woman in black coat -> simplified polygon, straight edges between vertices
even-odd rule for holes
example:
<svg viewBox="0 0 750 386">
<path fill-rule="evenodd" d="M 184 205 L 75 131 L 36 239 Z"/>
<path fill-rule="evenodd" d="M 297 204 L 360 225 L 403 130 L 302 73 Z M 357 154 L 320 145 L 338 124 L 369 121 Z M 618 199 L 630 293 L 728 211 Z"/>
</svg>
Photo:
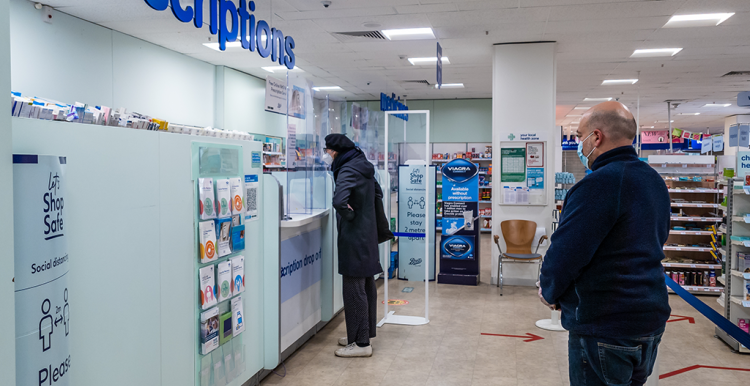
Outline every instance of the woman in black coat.
<svg viewBox="0 0 750 386">
<path fill-rule="evenodd" d="M 362 152 L 352 141 L 342 134 L 331 134 L 325 137 L 326 144 L 324 161 L 332 163 L 335 185 L 333 204 L 337 214 L 338 238 L 339 274 L 343 275 L 343 295 L 347 333 L 347 337 L 339 339 L 339 343 L 345 347 L 336 351 L 336 356 L 347 357 L 361 357 L 373 355 L 369 339 L 375 337 L 377 311 L 377 290 L 373 276 L 383 272 L 379 259 L 375 200 L 383 198 L 383 193 L 375 178 L 375 169 Z"/>
</svg>

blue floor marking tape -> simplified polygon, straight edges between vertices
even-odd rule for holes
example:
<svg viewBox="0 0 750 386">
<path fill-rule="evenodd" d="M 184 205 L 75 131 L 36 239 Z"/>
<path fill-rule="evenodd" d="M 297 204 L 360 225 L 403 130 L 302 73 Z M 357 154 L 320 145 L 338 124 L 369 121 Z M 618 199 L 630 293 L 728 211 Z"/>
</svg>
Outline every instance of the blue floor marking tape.
<svg viewBox="0 0 750 386">
<path fill-rule="evenodd" d="M 426 234 L 424 233 L 415 233 L 397 232 L 393 232 L 394 236 L 399 237 L 426 237 Z"/>
<path fill-rule="evenodd" d="M 703 315 L 709 319 L 713 323 L 728 334 L 733 338 L 746 347 L 750 348 L 750 335 L 742 330 L 737 326 L 707 305 L 688 292 L 678 284 L 665 274 L 665 279 L 666 285 L 684 300 Z"/>
</svg>

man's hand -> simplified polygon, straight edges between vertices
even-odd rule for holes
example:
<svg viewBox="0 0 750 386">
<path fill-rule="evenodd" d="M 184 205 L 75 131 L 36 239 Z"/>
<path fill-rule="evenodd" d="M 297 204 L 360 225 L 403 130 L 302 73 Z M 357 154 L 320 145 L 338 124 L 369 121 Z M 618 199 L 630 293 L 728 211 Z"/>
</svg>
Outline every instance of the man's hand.
<svg viewBox="0 0 750 386">
<path fill-rule="evenodd" d="M 552 310 L 557 310 L 557 306 L 555 305 L 550 305 L 544 298 L 542 294 L 542 289 L 543 288 L 539 287 L 538 294 L 539 297 L 542 304 L 543 304 Z"/>
<path fill-rule="evenodd" d="M 348 209 L 352 211 L 354 211 L 352 207 L 348 204 L 347 205 Z"/>
</svg>

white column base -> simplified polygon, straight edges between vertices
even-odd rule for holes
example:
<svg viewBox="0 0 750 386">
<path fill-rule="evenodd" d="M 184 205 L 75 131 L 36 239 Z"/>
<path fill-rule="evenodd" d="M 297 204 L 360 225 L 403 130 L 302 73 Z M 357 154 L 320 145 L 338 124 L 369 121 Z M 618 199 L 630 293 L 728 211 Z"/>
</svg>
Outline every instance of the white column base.
<svg viewBox="0 0 750 386">
<path fill-rule="evenodd" d="M 551 313 L 551 319 L 545 319 L 537 321 L 535 324 L 538 328 L 550 331 L 566 331 L 560 323 L 560 311 L 556 311 L 552 310 Z"/>
<path fill-rule="evenodd" d="M 395 315 L 395 311 L 390 311 L 387 316 L 382 319 L 377 325 L 377 327 L 381 327 L 385 324 L 410 325 L 416 326 L 419 325 L 424 325 L 429 323 L 428 319 L 424 317 L 409 316 Z"/>
</svg>

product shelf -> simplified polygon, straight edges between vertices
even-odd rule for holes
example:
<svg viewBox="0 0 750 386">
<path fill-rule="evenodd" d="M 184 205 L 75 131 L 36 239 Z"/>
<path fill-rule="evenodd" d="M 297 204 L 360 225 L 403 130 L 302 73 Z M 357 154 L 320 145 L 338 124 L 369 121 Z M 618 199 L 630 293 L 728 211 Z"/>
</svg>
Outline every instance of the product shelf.
<svg viewBox="0 0 750 386">
<path fill-rule="evenodd" d="M 480 231 L 483 232 L 491 232 L 491 229 L 489 228 L 481 228 Z"/>
<path fill-rule="evenodd" d="M 477 202 L 485 204 L 491 204 L 492 202 L 493 201 L 481 200 Z"/>
<path fill-rule="evenodd" d="M 662 266 L 669 268 L 685 268 L 708 269 L 721 269 L 722 266 L 719 264 L 698 264 L 678 263 L 674 263 L 662 262 Z"/>
<path fill-rule="evenodd" d="M 491 216 L 487 216 L 483 215 L 484 216 L 480 216 L 480 218 L 490 219 L 492 218 Z"/>
<path fill-rule="evenodd" d="M 711 231 L 690 231 L 670 230 L 669 234 L 672 235 L 686 235 L 699 236 L 697 235 L 705 236 L 709 236 L 714 233 Z"/>
<path fill-rule="evenodd" d="M 743 241 L 733 240 L 731 240 L 731 245 L 739 246 L 743 247 L 745 246 Z M 748 240 L 749 241 L 750 243 L 750 240 Z"/>
<path fill-rule="evenodd" d="M 743 299 L 739 296 L 730 296 L 730 301 L 744 308 L 750 308 L 750 301 L 743 301 Z"/>
<path fill-rule="evenodd" d="M 719 276 L 716 278 L 717 282 L 718 282 L 723 285 L 726 286 L 726 277 L 722 275 L 723 276 Z"/>
<path fill-rule="evenodd" d="M 280 152 L 275 152 L 263 151 L 262 153 L 265 155 L 282 155 L 282 153 Z"/>
<path fill-rule="evenodd" d="M 671 219 L 673 221 L 680 221 L 701 222 L 718 222 L 722 221 L 722 218 L 718 217 L 684 217 L 672 216 Z"/>
<path fill-rule="evenodd" d="M 746 280 L 750 280 L 750 273 L 744 273 L 736 270 L 732 270 L 731 273 L 732 276 L 736 276 L 736 277 L 745 279 Z"/>
<path fill-rule="evenodd" d="M 732 220 L 733 222 L 742 223 L 746 223 L 745 218 L 745 216 L 732 216 Z"/>
<path fill-rule="evenodd" d="M 684 289 L 690 293 L 695 294 L 702 294 L 719 295 L 724 291 L 724 287 L 720 287 L 718 286 L 714 287 L 706 286 L 680 286 Z M 675 293 L 670 289 L 668 289 L 670 293 Z"/>
<path fill-rule="evenodd" d="M 703 194 L 710 193 L 719 193 L 722 191 L 718 189 L 709 189 L 705 188 L 707 189 L 668 189 L 669 193 L 699 193 Z"/>
<path fill-rule="evenodd" d="M 475 161 L 492 161 L 492 159 L 490 158 L 473 158 L 470 160 Z"/>
<path fill-rule="evenodd" d="M 713 248 L 707 247 L 680 247 L 668 246 L 664 246 L 663 249 L 665 251 L 673 251 L 694 252 L 709 252 L 713 250 Z"/>
<path fill-rule="evenodd" d="M 718 208 L 719 206 L 718 204 L 712 203 L 673 203 L 672 202 L 671 207 L 675 207 L 696 208 Z"/>
<path fill-rule="evenodd" d="M 285 166 L 277 165 L 265 165 L 262 167 L 269 169 L 281 169 L 285 168 Z"/>
</svg>

